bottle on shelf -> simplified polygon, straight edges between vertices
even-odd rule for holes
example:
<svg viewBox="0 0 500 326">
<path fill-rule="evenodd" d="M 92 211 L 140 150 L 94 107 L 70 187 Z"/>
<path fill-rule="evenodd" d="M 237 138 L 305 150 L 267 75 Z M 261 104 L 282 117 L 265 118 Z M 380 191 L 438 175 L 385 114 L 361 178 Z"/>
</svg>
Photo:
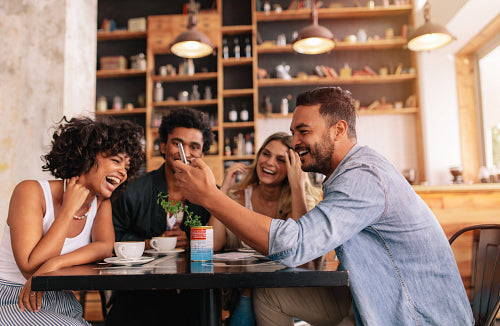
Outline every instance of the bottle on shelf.
<svg viewBox="0 0 500 326">
<path fill-rule="evenodd" d="M 246 58 L 251 58 L 252 56 L 252 50 L 249 38 L 245 38 L 245 54 Z"/>
<path fill-rule="evenodd" d="M 227 43 L 227 39 L 225 38 L 223 38 L 223 59 L 228 59 L 229 57 L 229 48 Z"/>
<path fill-rule="evenodd" d="M 200 100 L 200 94 L 198 90 L 198 86 L 197 84 L 193 84 L 192 87 L 192 93 L 190 95 L 190 100 L 191 100 L 195 101 Z"/>
<path fill-rule="evenodd" d="M 264 96 L 260 106 L 261 110 L 261 112 L 265 114 L 267 116 L 272 113 L 272 104 L 270 96 Z"/>
<path fill-rule="evenodd" d="M 240 121 L 247 122 L 249 119 L 249 113 L 246 106 L 246 103 L 242 103 L 242 110 L 241 110 L 239 115 L 240 117 Z"/>
<path fill-rule="evenodd" d="M 271 6 L 269 2 L 270 1 L 265 1 L 263 5 L 263 11 L 264 11 L 266 16 L 268 16 L 270 14 L 271 10 Z"/>
<path fill-rule="evenodd" d="M 283 97 L 281 100 L 280 106 L 280 110 L 282 114 L 282 115 L 287 116 L 288 114 L 288 99 L 287 97 Z"/>
<path fill-rule="evenodd" d="M 216 119 L 215 115 L 211 114 L 209 114 L 209 116 L 210 126 L 213 127 L 217 125 L 216 123 Z"/>
<path fill-rule="evenodd" d="M 164 90 L 162 84 L 159 82 L 158 81 L 155 85 L 154 91 L 153 98 L 155 102 L 159 102 L 163 101 L 164 97 Z"/>
<path fill-rule="evenodd" d="M 186 70 L 186 74 L 191 76 L 194 75 L 195 71 L 194 63 L 192 58 L 189 58 L 187 61 L 186 66 L 185 64 Z"/>
<path fill-rule="evenodd" d="M 237 112 L 234 104 L 231 104 L 230 110 L 228 116 L 228 120 L 231 122 L 236 122 L 238 118 L 238 114 Z"/>
<path fill-rule="evenodd" d="M 238 38 L 234 38 L 234 57 L 236 58 L 240 58 L 240 51 L 239 40 Z"/>
<path fill-rule="evenodd" d="M 113 102 L 112 106 L 113 110 L 121 110 L 123 108 L 123 104 L 122 99 L 120 96 L 115 96 L 113 100 Z"/>
<path fill-rule="evenodd" d="M 244 153 L 244 148 L 245 142 L 244 138 L 243 133 L 238 133 L 237 140 L 238 138 L 237 145 L 237 155 L 243 155 Z"/>
<path fill-rule="evenodd" d="M 233 141 L 231 149 L 232 149 L 232 155 L 238 155 L 238 136 L 235 135 L 233 138 Z"/>
<path fill-rule="evenodd" d="M 253 143 L 252 138 L 250 133 L 249 133 L 245 135 L 245 155 L 253 155 Z"/>
<path fill-rule="evenodd" d="M 212 98 L 212 93 L 211 88 L 210 86 L 206 86 L 205 88 L 204 95 L 204 99 L 207 100 L 211 100 Z"/>
<path fill-rule="evenodd" d="M 231 156 L 231 147 L 229 138 L 226 137 L 224 141 L 224 156 Z"/>
<path fill-rule="evenodd" d="M 217 139 L 214 139 L 214 140 L 207 153 L 210 154 L 216 155 L 218 152 L 218 144 Z"/>
<path fill-rule="evenodd" d="M 106 112 L 108 108 L 107 100 L 105 96 L 98 96 L 97 99 L 96 106 L 96 110 L 100 112 Z"/>
</svg>

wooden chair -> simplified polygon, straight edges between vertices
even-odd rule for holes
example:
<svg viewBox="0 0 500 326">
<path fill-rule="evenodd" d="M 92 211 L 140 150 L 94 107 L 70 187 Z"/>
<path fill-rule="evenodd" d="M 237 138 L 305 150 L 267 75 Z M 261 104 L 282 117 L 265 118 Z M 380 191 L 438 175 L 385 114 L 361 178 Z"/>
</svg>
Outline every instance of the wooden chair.
<svg viewBox="0 0 500 326">
<path fill-rule="evenodd" d="M 460 236 L 468 232 L 472 233 L 472 260 L 471 281 L 469 297 L 475 320 L 475 326 L 487 326 L 494 325 L 496 317 L 500 307 L 500 224 L 484 224 L 465 227 L 454 234 L 449 240 L 450 245 Z"/>
</svg>

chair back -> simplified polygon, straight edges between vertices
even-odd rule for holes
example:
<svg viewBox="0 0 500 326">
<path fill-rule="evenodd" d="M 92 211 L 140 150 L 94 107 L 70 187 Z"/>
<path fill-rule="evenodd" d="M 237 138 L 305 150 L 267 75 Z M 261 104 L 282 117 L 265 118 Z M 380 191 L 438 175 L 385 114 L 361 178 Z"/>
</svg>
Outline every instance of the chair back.
<svg viewBox="0 0 500 326">
<path fill-rule="evenodd" d="M 500 307 L 500 225 L 493 224 L 477 225 L 467 227 L 460 230 L 449 239 L 450 245 L 460 236 L 467 232 L 473 232 L 472 255 L 471 287 L 469 296 L 474 316 L 476 326 L 488 325 L 494 325 L 494 321 Z"/>
</svg>

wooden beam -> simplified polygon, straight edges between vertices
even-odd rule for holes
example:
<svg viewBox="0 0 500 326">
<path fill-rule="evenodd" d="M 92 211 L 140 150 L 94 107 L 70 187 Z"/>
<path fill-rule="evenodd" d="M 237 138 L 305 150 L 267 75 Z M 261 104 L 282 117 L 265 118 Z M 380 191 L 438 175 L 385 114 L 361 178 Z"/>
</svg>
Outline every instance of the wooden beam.
<svg viewBox="0 0 500 326">
<path fill-rule="evenodd" d="M 473 58 L 474 54 L 500 33 L 500 13 L 458 52 L 455 56 L 458 103 L 461 147 L 463 171 L 463 177 L 465 182 L 478 182 L 478 174 L 480 166 L 480 149 L 479 145 L 481 141 L 479 136 L 478 115 L 479 108 L 477 107 Z"/>
</svg>

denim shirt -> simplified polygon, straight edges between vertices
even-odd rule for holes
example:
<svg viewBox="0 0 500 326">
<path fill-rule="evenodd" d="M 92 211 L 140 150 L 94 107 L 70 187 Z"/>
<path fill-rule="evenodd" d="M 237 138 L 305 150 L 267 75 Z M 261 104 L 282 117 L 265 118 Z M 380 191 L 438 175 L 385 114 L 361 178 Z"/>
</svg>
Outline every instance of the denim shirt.
<svg viewBox="0 0 500 326">
<path fill-rule="evenodd" d="M 300 265 L 335 249 L 342 268 L 348 271 L 356 321 L 356 325 L 473 325 L 474 321 L 471 308 L 450 246 L 442 229 L 432 212 L 404 178 L 388 160 L 368 147 L 354 145 L 332 174 L 323 184 L 323 199 L 318 205 L 297 221 L 273 219 L 270 227 L 269 246 L 270 257 L 288 266 Z"/>
</svg>

